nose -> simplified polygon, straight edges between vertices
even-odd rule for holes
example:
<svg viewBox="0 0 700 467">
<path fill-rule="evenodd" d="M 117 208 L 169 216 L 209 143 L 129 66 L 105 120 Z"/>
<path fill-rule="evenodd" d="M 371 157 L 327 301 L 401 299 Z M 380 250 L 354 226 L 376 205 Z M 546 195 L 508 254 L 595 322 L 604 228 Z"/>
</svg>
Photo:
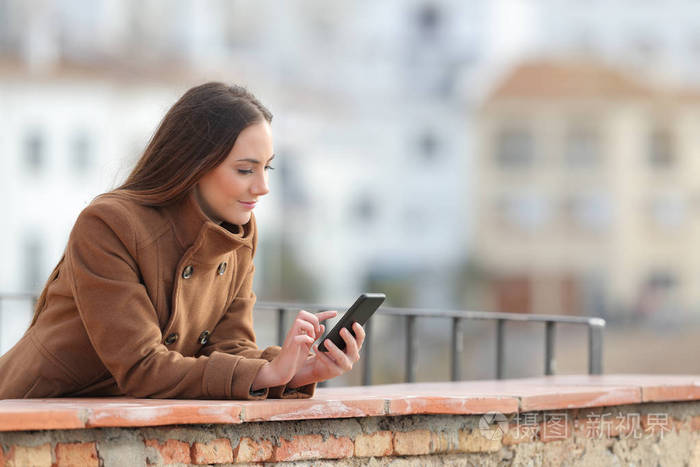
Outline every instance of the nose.
<svg viewBox="0 0 700 467">
<path fill-rule="evenodd" d="M 256 196 L 261 196 L 265 195 L 269 193 L 268 176 L 267 172 L 263 172 L 260 176 L 256 177 L 255 181 L 251 187 L 251 193 Z"/>
</svg>

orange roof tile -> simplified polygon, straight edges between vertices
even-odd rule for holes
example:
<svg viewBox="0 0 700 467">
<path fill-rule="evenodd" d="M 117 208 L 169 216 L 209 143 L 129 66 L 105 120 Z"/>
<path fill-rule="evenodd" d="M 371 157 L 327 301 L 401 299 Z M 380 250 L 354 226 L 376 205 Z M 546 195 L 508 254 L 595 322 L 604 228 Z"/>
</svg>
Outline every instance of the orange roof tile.
<svg viewBox="0 0 700 467">
<path fill-rule="evenodd" d="M 591 62 L 553 62 L 540 61 L 521 64 L 507 74 L 505 78 L 492 92 L 487 100 L 492 101 L 504 99 L 519 98 L 549 99 L 578 98 L 586 99 L 595 98 L 648 98 L 659 94 L 657 90 L 646 84 L 619 71 L 602 64 Z"/>
</svg>

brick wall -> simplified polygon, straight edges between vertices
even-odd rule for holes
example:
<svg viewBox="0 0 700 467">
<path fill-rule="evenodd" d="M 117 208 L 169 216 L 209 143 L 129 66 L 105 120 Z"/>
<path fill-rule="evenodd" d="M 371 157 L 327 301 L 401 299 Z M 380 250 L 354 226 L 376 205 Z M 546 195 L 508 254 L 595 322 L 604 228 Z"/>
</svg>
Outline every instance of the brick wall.
<svg viewBox="0 0 700 467">
<path fill-rule="evenodd" d="M 266 463 L 309 466 L 362 465 L 422 466 L 427 465 L 679 465 L 700 466 L 700 375 L 567 375 L 512 380 L 406 384 L 347 388 L 321 388 L 312 399 L 244 401 L 164 400 L 121 397 L 109 398 L 65 398 L 30 400 L 0 400 L 0 466 L 131 466 L 236 465 Z"/>
<path fill-rule="evenodd" d="M 669 403 L 654 403 L 565 410 L 526 412 L 517 414 L 384 416 L 252 423 L 233 425 L 198 425 L 186 426 L 107 428 L 0 433 L 0 466 L 53 466 L 196 465 L 215 465 L 283 462 L 287 465 L 354 465 L 370 463 L 374 465 L 463 465 L 469 462 L 480 465 L 558 465 L 563 463 L 581 465 L 654 465 L 668 463 L 676 465 L 700 465 L 700 401 Z"/>
</svg>

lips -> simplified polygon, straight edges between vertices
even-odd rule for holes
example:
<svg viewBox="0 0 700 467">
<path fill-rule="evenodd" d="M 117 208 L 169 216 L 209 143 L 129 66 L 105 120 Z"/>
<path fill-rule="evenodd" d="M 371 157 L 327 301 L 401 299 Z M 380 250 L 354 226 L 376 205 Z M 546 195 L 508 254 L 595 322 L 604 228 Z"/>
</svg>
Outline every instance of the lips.
<svg viewBox="0 0 700 467">
<path fill-rule="evenodd" d="M 256 206 L 256 202 L 255 201 L 249 202 L 243 201 L 239 201 L 243 206 L 243 207 L 248 209 L 252 209 Z"/>
</svg>

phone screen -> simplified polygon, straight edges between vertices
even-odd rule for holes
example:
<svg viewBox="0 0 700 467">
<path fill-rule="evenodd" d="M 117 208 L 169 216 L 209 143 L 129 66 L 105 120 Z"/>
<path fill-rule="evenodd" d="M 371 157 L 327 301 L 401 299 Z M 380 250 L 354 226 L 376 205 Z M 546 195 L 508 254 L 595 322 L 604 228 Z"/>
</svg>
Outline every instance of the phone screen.
<svg viewBox="0 0 700 467">
<path fill-rule="evenodd" d="M 342 350 L 345 350 L 346 344 L 340 334 L 341 328 L 347 328 L 353 336 L 352 324 L 356 322 L 363 326 L 384 301 L 386 297 L 383 293 L 364 293 L 358 297 L 356 301 L 341 318 L 333 328 L 318 346 L 318 349 L 325 352 L 329 350 L 325 347 L 325 339 L 329 339 Z"/>
</svg>

